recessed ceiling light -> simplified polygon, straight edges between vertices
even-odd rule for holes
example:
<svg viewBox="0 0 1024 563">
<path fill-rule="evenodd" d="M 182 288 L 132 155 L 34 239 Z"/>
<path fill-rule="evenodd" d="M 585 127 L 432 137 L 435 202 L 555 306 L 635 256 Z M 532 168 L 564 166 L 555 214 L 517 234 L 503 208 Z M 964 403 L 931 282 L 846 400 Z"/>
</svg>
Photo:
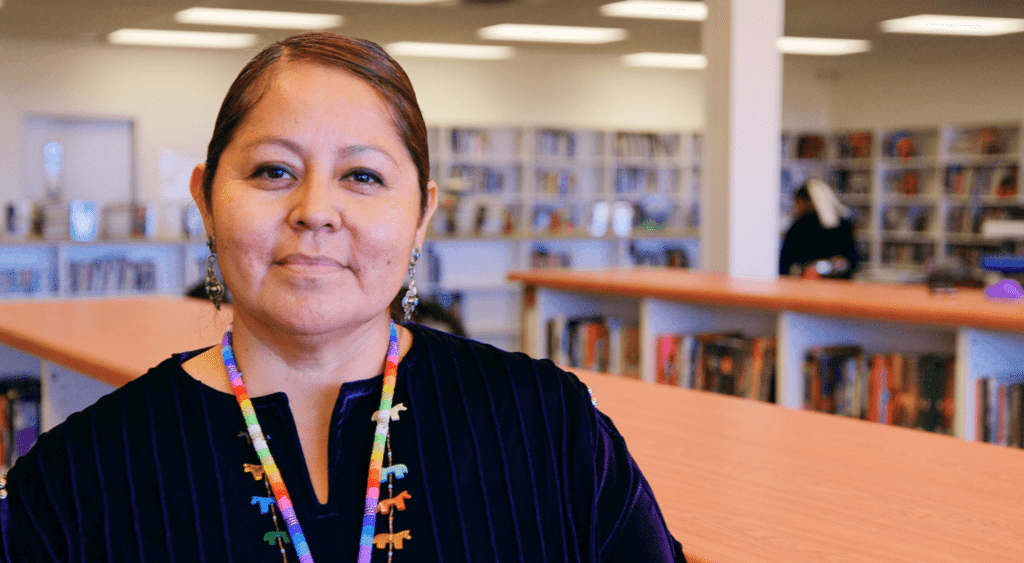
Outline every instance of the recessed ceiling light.
<svg viewBox="0 0 1024 563">
<path fill-rule="evenodd" d="M 624 40 L 627 35 L 626 30 L 619 28 L 603 28 L 549 25 L 500 24 L 479 29 L 478 34 L 482 39 L 499 40 L 597 44 Z"/>
<path fill-rule="evenodd" d="M 706 3 L 693 1 L 653 0 L 628 0 L 602 5 L 599 10 L 604 16 L 695 21 L 703 21 L 707 19 L 708 9 Z"/>
<path fill-rule="evenodd" d="M 108 35 L 108 41 L 114 44 L 180 47 L 216 48 L 235 49 L 252 47 L 256 45 L 258 38 L 255 34 L 160 30 L 127 28 L 114 31 Z"/>
<path fill-rule="evenodd" d="M 338 2 L 375 3 L 373 4 L 393 4 L 416 5 L 430 4 L 435 3 L 447 2 L 450 0 L 332 0 Z"/>
<path fill-rule="evenodd" d="M 837 56 L 866 52 L 870 50 L 871 42 L 866 40 L 846 39 L 822 38 L 794 37 L 782 37 L 777 40 L 777 47 L 782 53 L 789 54 Z"/>
<path fill-rule="evenodd" d="M 495 60 L 511 58 L 514 54 L 514 48 L 503 46 L 460 44 L 416 42 L 397 42 L 386 45 L 386 51 L 393 56 L 403 56 L 466 59 Z"/>
<path fill-rule="evenodd" d="M 175 13 L 175 20 L 180 23 L 193 24 L 290 29 L 326 29 L 339 27 L 344 19 L 340 15 L 269 11 L 225 9 L 213 8 L 194 7 Z"/>
<path fill-rule="evenodd" d="M 880 27 L 883 32 L 952 35 L 993 36 L 1013 33 L 1024 32 L 1024 19 L 956 16 L 923 14 L 909 17 L 888 20 L 880 22 Z"/>
<path fill-rule="evenodd" d="M 698 70 L 706 68 L 707 64 L 707 60 L 705 56 L 700 54 L 665 53 L 651 52 L 643 52 L 623 56 L 619 59 L 625 66 L 638 67 L 664 68 L 683 69 L 691 69 Z"/>
</svg>

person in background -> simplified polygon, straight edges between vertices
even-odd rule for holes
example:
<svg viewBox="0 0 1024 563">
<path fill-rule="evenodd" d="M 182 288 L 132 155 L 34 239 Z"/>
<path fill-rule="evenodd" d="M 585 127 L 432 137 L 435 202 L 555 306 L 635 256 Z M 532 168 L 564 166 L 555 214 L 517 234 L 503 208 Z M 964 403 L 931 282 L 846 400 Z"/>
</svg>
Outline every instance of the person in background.
<svg viewBox="0 0 1024 563">
<path fill-rule="evenodd" d="M 831 187 L 821 180 L 810 179 L 794 193 L 794 220 L 785 236 L 780 253 L 779 270 L 780 275 L 800 276 L 807 279 L 834 278 L 850 279 L 855 271 L 859 260 L 855 245 L 850 210 L 840 202 Z"/>
<path fill-rule="evenodd" d="M 669 531 L 653 493 L 611 420 L 597 409 L 585 383 L 548 360 L 536 360 L 409 321 L 416 303 L 415 268 L 439 192 L 430 177 L 427 131 L 408 75 L 377 44 L 326 32 L 310 32 L 273 44 L 250 61 L 231 85 L 216 120 L 205 163 L 194 169 L 190 189 L 202 216 L 212 253 L 205 289 L 217 305 L 230 289 L 232 324 L 218 345 L 176 354 L 39 437 L 33 449 L 19 459 L 0 486 L 0 562 L 319 562 L 398 563 L 528 561 L 567 562 L 684 562 L 682 548 Z M 400 320 L 394 321 L 389 304 L 409 277 Z"/>
</svg>

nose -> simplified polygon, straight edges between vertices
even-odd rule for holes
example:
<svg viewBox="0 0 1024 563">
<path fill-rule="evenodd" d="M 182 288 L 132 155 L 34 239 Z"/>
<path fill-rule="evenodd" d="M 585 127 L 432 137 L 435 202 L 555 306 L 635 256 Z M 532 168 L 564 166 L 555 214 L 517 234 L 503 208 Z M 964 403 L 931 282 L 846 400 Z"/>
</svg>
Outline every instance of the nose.
<svg viewBox="0 0 1024 563">
<path fill-rule="evenodd" d="M 298 187 L 293 193 L 292 208 L 289 214 L 289 223 L 297 229 L 317 232 L 323 230 L 330 232 L 337 231 L 341 224 L 341 217 L 337 186 L 328 179 L 318 178 L 313 175 L 309 175 L 304 178 Z"/>
</svg>

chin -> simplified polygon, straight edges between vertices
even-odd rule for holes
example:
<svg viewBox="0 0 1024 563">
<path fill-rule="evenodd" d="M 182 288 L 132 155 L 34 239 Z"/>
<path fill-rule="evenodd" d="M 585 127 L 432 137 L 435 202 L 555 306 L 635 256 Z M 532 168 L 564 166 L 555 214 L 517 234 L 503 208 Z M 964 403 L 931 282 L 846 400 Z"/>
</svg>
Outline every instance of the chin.
<svg viewBox="0 0 1024 563">
<path fill-rule="evenodd" d="M 274 324 L 293 334 L 313 335 L 324 334 L 339 330 L 351 329 L 370 321 L 379 315 L 372 312 L 373 308 L 367 306 L 369 299 L 358 298 L 342 299 L 317 296 L 313 298 L 285 300 L 271 305 L 272 309 L 265 311 Z"/>
</svg>

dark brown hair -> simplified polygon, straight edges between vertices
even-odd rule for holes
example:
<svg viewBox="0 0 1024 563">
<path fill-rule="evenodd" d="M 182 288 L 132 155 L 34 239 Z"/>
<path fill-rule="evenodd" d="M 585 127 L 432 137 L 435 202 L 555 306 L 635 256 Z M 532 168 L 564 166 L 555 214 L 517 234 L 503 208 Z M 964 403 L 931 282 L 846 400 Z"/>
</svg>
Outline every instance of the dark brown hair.
<svg viewBox="0 0 1024 563">
<path fill-rule="evenodd" d="M 420 194 L 420 218 L 425 213 L 427 202 L 427 184 L 429 180 L 429 155 L 426 129 L 411 82 L 402 68 L 378 45 L 370 41 L 348 37 L 330 32 L 309 32 L 294 36 L 269 46 L 257 55 L 244 67 L 230 87 L 220 108 L 208 148 L 203 181 L 204 196 L 209 205 L 212 195 L 212 185 L 221 155 L 230 142 L 237 127 L 246 117 L 262 96 L 270 74 L 279 62 L 302 61 L 344 70 L 365 82 L 379 93 L 382 101 L 389 110 L 393 122 L 417 169 Z"/>
</svg>

